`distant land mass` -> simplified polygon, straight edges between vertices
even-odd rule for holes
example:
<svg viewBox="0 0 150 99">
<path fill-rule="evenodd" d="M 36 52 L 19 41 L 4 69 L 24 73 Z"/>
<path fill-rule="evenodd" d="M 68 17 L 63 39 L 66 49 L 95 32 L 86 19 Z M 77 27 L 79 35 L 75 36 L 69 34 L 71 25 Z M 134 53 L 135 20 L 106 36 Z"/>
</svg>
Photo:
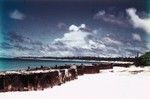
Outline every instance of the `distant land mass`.
<svg viewBox="0 0 150 99">
<path fill-rule="evenodd" d="M 64 60 L 68 59 L 69 60 L 88 60 L 103 61 L 128 61 L 133 62 L 137 65 L 141 65 L 146 66 L 150 65 L 150 52 L 146 52 L 146 53 L 140 56 L 139 57 L 138 53 L 136 57 L 99 57 L 87 56 L 73 57 L 43 57 L 45 56 L 41 57 L 16 57 L 14 58 L 21 59 L 38 59 L 36 60 L 41 59 L 48 59 L 46 60 L 50 59 L 54 59 L 59 60 L 59 59 Z"/>
<path fill-rule="evenodd" d="M 102 61 L 133 61 L 136 60 L 134 59 L 138 57 L 94 57 L 86 56 L 82 56 L 80 57 L 14 57 L 17 59 L 38 59 L 36 60 L 41 59 L 46 59 L 44 60 L 48 59 L 47 60 L 51 59 L 62 60 L 67 60 L 65 59 L 72 60 L 89 60 Z"/>
</svg>

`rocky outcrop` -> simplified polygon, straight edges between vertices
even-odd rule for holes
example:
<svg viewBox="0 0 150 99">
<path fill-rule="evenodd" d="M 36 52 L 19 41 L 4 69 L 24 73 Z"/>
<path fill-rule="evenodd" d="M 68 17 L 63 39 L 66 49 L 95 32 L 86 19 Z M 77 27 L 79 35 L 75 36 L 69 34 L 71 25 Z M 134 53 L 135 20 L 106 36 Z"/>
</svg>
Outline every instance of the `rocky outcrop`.
<svg viewBox="0 0 150 99">
<path fill-rule="evenodd" d="M 12 71 L 2 72 L 0 74 L 0 92 L 17 91 L 24 91 L 39 90 L 43 90 L 43 89 L 51 87 L 51 88 L 57 85 L 60 85 L 68 81 L 70 81 L 78 78 L 78 75 L 89 74 L 99 73 L 101 69 L 109 69 L 113 68 L 112 64 L 104 64 L 106 65 L 98 64 L 94 64 L 96 65 L 86 66 L 74 66 L 76 65 L 70 66 L 63 66 L 57 67 L 57 66 L 53 68 L 44 67 L 32 69 L 28 68 L 27 70 L 16 71 Z"/>
</svg>

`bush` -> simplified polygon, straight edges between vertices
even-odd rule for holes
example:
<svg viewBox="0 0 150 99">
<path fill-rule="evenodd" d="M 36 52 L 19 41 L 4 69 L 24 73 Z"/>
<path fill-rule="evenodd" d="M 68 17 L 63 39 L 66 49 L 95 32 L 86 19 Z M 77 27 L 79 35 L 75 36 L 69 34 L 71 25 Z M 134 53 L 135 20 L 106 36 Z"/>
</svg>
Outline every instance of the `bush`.
<svg viewBox="0 0 150 99">
<path fill-rule="evenodd" d="M 145 53 L 145 54 L 141 56 L 141 62 L 139 63 L 141 63 L 145 66 L 150 66 L 150 52 L 149 52 Z"/>
</svg>

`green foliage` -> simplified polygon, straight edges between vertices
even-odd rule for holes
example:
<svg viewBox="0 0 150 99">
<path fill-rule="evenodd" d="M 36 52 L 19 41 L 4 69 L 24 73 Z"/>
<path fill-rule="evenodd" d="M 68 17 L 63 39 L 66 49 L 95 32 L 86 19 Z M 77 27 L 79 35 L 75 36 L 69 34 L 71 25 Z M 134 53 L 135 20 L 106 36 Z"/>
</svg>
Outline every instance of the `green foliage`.
<svg viewBox="0 0 150 99">
<path fill-rule="evenodd" d="M 141 63 L 146 66 L 148 66 L 149 65 L 150 67 L 150 52 L 148 52 L 146 53 L 145 54 L 141 56 Z"/>
</svg>

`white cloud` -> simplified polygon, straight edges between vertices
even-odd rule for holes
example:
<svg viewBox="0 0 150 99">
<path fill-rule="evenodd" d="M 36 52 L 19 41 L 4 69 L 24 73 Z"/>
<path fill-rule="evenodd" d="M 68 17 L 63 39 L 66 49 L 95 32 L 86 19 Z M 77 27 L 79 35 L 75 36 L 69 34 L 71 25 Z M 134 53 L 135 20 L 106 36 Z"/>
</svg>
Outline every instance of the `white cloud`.
<svg viewBox="0 0 150 99">
<path fill-rule="evenodd" d="M 10 18 L 18 20 L 23 20 L 25 17 L 25 15 L 21 12 L 18 10 L 14 10 L 14 11 L 10 13 Z"/>
<path fill-rule="evenodd" d="M 121 41 L 116 40 L 110 37 L 107 37 L 107 36 L 100 39 L 95 35 L 98 35 L 92 32 L 88 31 L 86 31 L 87 28 L 85 24 L 81 24 L 80 26 L 72 25 L 68 28 L 69 32 L 65 33 L 64 34 L 62 38 L 56 38 L 52 44 L 51 46 L 56 46 L 54 53 L 56 53 L 62 56 L 68 55 L 69 57 L 69 53 L 72 56 L 85 56 L 89 55 L 94 56 L 96 55 L 101 56 L 105 56 L 112 55 L 113 52 L 113 55 L 117 56 L 118 52 L 119 53 L 117 48 L 123 45 Z M 61 47 L 66 48 L 65 50 L 61 50 Z M 58 47 L 59 45 L 59 48 L 56 48 Z M 52 51 L 51 53 L 53 53 Z"/>
<path fill-rule="evenodd" d="M 132 36 L 133 40 L 139 41 L 143 41 L 141 39 L 141 36 L 139 34 L 135 33 L 133 33 Z"/>
<path fill-rule="evenodd" d="M 147 18 L 143 19 L 139 17 L 136 13 L 137 10 L 134 8 L 130 8 L 126 10 L 126 11 L 130 17 L 133 25 L 135 28 L 140 28 L 147 32 L 148 33 L 150 33 L 150 18 Z"/>
<path fill-rule="evenodd" d="M 94 49 L 98 49 L 105 50 L 106 48 L 105 44 L 102 42 L 100 42 L 96 41 L 98 42 L 91 40 L 89 40 L 89 44 L 90 48 Z"/>
<path fill-rule="evenodd" d="M 119 41 L 111 38 L 109 37 L 104 37 L 103 40 L 103 42 L 107 44 L 111 44 L 114 45 L 114 44 L 120 46 L 118 45 L 122 45 L 122 42 Z"/>
<path fill-rule="evenodd" d="M 63 43 L 67 45 L 67 46 L 76 47 L 84 47 L 84 48 L 88 46 L 86 46 L 86 42 L 85 38 L 90 34 L 85 32 L 79 31 L 74 31 L 72 32 L 66 33 L 65 32 L 64 37 L 55 39 L 55 42 L 59 42 L 58 41 Z"/>
<path fill-rule="evenodd" d="M 7 52 L 6 51 L 10 52 L 6 54 L 18 56 L 20 55 L 27 56 L 35 56 L 33 55 L 42 56 L 100 56 L 107 57 L 124 56 L 122 55 L 126 56 L 128 52 L 131 53 L 130 56 L 134 56 L 135 55 L 133 51 L 132 50 L 128 50 L 129 48 L 130 47 L 132 48 L 133 46 L 126 46 L 126 43 L 123 41 L 116 39 L 118 37 L 114 37 L 116 36 L 114 33 L 110 35 L 107 34 L 99 36 L 101 35 L 97 34 L 102 32 L 99 30 L 87 31 L 88 29 L 86 25 L 84 24 L 79 25 L 81 26 L 72 25 L 68 28 L 68 32 L 64 33 L 61 37 L 54 39 L 54 41 L 46 44 L 47 43 L 41 43 L 35 42 L 31 40 L 24 37 L 23 41 L 25 41 L 25 43 L 20 43 L 22 42 L 18 43 L 21 44 L 23 48 L 20 50 L 17 49 L 13 51 L 11 51 L 6 50 L 5 53 Z M 137 33 L 133 34 L 133 38 L 136 40 L 140 40 L 140 37 L 134 35 Z M 140 51 L 144 51 L 144 47 L 141 47 Z M 18 47 L 19 46 L 15 47 L 18 48 Z M 132 38 L 131 40 L 133 40 Z M 114 36 L 111 36 L 112 35 Z M 127 47 L 124 47 L 125 46 Z M 14 53 L 15 52 L 17 53 Z"/>
<path fill-rule="evenodd" d="M 54 43 L 60 42 L 64 44 L 68 47 L 76 47 L 81 48 L 90 49 L 90 46 L 88 45 L 89 41 L 87 40 L 89 35 L 90 35 L 90 32 L 87 32 L 80 29 L 82 28 L 86 28 L 86 25 L 84 24 L 79 25 L 81 26 L 71 25 L 69 28 L 69 32 L 63 34 L 65 35 L 61 38 L 58 38 L 54 40 Z"/>
<path fill-rule="evenodd" d="M 114 24 L 126 26 L 126 23 L 125 25 L 126 21 L 124 18 L 124 17 L 121 16 L 117 16 L 110 13 L 106 13 L 106 11 L 104 10 L 100 10 L 102 11 L 97 12 L 94 16 L 93 18 L 97 20 L 103 20 L 105 22 Z"/>
<path fill-rule="evenodd" d="M 71 25 L 69 28 L 70 31 L 78 31 L 79 29 L 80 28 L 75 25 Z"/>
<path fill-rule="evenodd" d="M 69 27 L 69 31 L 79 31 L 81 29 L 87 29 L 86 25 L 84 24 L 79 25 L 81 26 L 72 25 Z"/>
<path fill-rule="evenodd" d="M 80 27 L 81 28 L 86 28 L 86 25 L 85 24 L 81 24 Z"/>
<path fill-rule="evenodd" d="M 97 11 L 99 12 L 95 14 L 95 18 L 96 17 L 102 16 L 106 14 L 105 10 L 100 10 L 102 11 Z"/>
</svg>

